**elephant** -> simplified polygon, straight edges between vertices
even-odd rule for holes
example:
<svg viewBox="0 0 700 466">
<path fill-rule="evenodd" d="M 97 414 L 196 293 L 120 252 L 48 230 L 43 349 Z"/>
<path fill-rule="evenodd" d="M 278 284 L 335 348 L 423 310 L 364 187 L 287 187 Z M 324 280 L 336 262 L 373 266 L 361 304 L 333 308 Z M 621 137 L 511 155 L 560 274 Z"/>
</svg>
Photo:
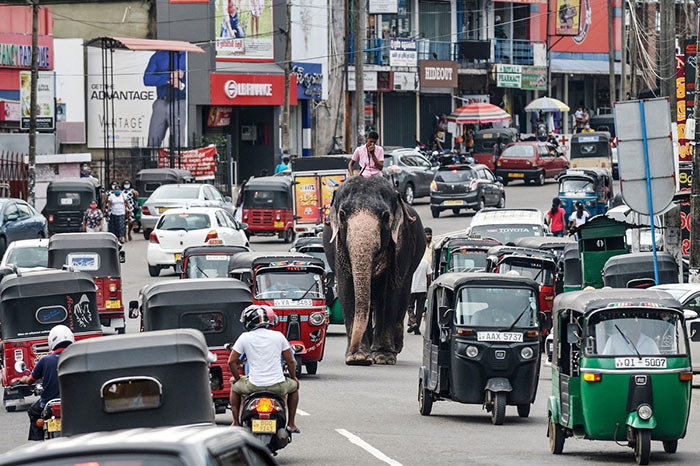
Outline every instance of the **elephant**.
<svg viewBox="0 0 700 466">
<path fill-rule="evenodd" d="M 324 249 L 330 266 L 334 273 L 348 337 L 348 343 L 345 357 L 347 365 L 396 364 L 397 354 L 403 349 L 404 319 L 409 303 L 412 277 L 424 254 L 426 241 L 422 223 L 415 210 L 405 204 L 399 194 L 388 180 L 380 176 L 367 177 L 355 176 L 346 180 L 335 192 L 323 233 Z"/>
</svg>

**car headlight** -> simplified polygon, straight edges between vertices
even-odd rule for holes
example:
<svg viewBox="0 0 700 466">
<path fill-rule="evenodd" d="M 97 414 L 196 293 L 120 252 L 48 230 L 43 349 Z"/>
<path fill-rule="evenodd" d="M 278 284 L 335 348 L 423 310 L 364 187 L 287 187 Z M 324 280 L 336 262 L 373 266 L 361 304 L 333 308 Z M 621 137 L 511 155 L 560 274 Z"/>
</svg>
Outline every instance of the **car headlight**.
<svg viewBox="0 0 700 466">
<path fill-rule="evenodd" d="M 637 413 L 640 419 L 644 420 L 645 421 L 650 419 L 653 413 L 653 411 L 651 407 L 647 404 L 641 404 L 637 409 Z"/>
<path fill-rule="evenodd" d="M 316 312 L 311 314 L 309 318 L 309 322 L 313 325 L 317 326 L 321 325 L 325 322 L 326 316 L 325 312 Z"/>
<path fill-rule="evenodd" d="M 466 355 L 471 358 L 475 358 L 478 354 L 478 348 L 474 346 L 468 346 L 466 350 Z"/>
<path fill-rule="evenodd" d="M 534 352 L 531 347 L 525 347 L 521 349 L 520 353 L 522 358 L 525 359 L 529 359 L 533 357 L 534 353 Z"/>
</svg>

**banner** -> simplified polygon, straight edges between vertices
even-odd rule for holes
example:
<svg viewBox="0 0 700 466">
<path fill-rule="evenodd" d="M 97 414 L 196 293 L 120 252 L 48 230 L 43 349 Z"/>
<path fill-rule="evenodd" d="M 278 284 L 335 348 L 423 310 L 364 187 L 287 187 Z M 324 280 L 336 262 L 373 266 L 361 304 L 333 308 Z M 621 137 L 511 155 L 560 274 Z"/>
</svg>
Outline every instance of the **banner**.
<svg viewBox="0 0 700 466">
<path fill-rule="evenodd" d="M 685 59 L 684 55 L 676 55 L 676 114 L 678 138 L 678 154 L 679 162 L 692 162 L 693 147 L 690 143 L 690 139 L 686 136 L 686 120 L 687 116 L 686 111 L 686 92 L 685 69 Z"/>
<path fill-rule="evenodd" d="M 54 128 L 55 97 L 54 82 L 54 72 L 50 71 L 39 71 L 37 86 L 37 97 L 35 113 L 36 117 L 36 128 L 42 130 L 50 130 Z M 21 114 L 20 129 L 29 129 L 31 112 L 31 71 L 19 71 L 20 83 L 20 110 Z"/>
<path fill-rule="evenodd" d="M 268 0 L 214 0 L 216 9 L 214 25 L 215 29 L 217 59 L 236 61 L 274 61 L 273 6 L 273 2 Z"/>
<path fill-rule="evenodd" d="M 690 252 L 691 211 L 689 202 L 685 203 L 682 203 L 680 207 L 681 211 L 681 234 L 682 238 L 681 249 L 683 256 L 688 257 Z M 686 164 L 682 164 L 679 168 L 679 183 L 680 191 L 690 191 L 692 183 L 692 165 Z"/>
<path fill-rule="evenodd" d="M 296 222 L 300 224 L 310 223 L 315 224 L 320 223 L 320 201 L 318 181 L 318 177 L 312 176 L 301 176 L 294 178 L 295 183 L 294 187 L 295 191 L 294 196 L 295 202 Z"/>
<path fill-rule="evenodd" d="M 579 34 L 580 26 L 580 16 L 581 0 L 556 0 L 555 31 L 555 35 L 562 35 L 575 36 Z"/>
<path fill-rule="evenodd" d="M 194 178 L 198 180 L 214 179 L 216 170 L 216 163 L 217 149 L 215 145 L 212 145 L 201 148 L 183 151 L 176 153 L 175 158 L 175 166 L 182 169 L 189 170 Z M 160 149 L 159 153 L 158 164 L 159 168 L 166 168 L 170 167 L 170 152 L 166 149 Z"/>
</svg>

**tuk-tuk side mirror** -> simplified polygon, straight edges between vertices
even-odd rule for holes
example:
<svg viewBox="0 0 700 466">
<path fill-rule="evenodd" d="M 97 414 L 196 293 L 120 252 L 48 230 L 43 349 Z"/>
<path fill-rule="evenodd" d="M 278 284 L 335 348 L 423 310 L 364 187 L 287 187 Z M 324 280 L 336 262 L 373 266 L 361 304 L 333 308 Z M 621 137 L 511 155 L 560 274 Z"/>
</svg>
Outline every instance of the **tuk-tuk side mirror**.
<svg viewBox="0 0 700 466">
<path fill-rule="evenodd" d="M 129 302 L 129 317 L 133 319 L 133 318 L 137 318 L 139 315 L 138 306 L 138 302 L 137 300 L 133 300 Z"/>
<path fill-rule="evenodd" d="M 119 252 L 119 262 L 121 263 L 125 263 L 125 251 L 121 250 Z"/>
<path fill-rule="evenodd" d="M 223 198 L 225 203 L 231 203 L 232 201 L 232 200 L 231 196 L 224 196 Z"/>
<path fill-rule="evenodd" d="M 454 313 L 454 309 L 450 309 L 446 306 L 439 306 L 438 310 L 439 314 L 439 323 L 442 325 L 447 325 L 452 321 Z"/>
<path fill-rule="evenodd" d="M 690 324 L 691 334 L 691 341 L 696 342 L 700 342 L 700 322 L 693 322 Z"/>
<path fill-rule="evenodd" d="M 567 343 L 572 344 L 576 344 L 580 341 L 579 329 L 578 325 L 575 323 L 570 323 L 568 324 L 567 325 Z"/>
</svg>

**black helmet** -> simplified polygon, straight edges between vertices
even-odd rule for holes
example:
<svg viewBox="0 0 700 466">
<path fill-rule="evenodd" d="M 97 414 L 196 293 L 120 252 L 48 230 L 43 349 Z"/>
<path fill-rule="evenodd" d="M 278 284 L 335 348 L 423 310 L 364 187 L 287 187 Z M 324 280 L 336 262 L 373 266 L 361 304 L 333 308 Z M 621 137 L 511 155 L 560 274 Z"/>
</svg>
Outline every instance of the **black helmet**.
<svg viewBox="0 0 700 466">
<path fill-rule="evenodd" d="M 242 311 L 240 320 L 243 324 L 246 331 L 251 331 L 260 328 L 269 328 L 274 326 L 278 323 L 278 319 L 274 311 L 270 306 L 264 305 L 250 305 Z"/>
</svg>

